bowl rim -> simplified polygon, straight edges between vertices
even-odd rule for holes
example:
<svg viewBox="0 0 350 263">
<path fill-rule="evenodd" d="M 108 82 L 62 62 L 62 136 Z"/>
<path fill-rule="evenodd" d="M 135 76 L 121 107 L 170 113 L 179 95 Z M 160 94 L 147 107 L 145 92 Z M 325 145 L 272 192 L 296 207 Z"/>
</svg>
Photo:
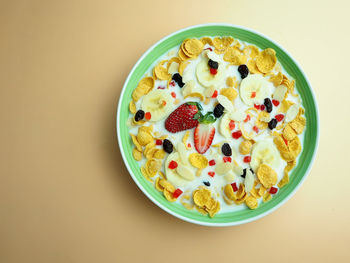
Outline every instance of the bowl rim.
<svg viewBox="0 0 350 263">
<path fill-rule="evenodd" d="M 315 94 L 307 76 L 295 58 L 279 44 L 266 35 L 249 28 L 243 26 L 227 23 L 204 23 L 182 28 L 162 38 L 147 49 L 137 61 L 129 73 L 123 85 L 118 102 L 116 118 L 116 126 L 119 149 L 125 165 L 130 175 L 140 190 L 156 205 L 168 213 L 184 221 L 204 226 L 219 227 L 240 225 L 257 220 L 275 211 L 289 200 L 294 195 L 304 182 L 309 175 L 312 168 L 318 151 L 320 134 L 320 129 L 319 110 Z M 179 214 L 178 214 L 159 203 L 153 196 L 144 189 L 133 173 L 129 165 L 123 149 L 121 140 L 119 119 L 121 110 L 122 100 L 127 84 L 136 68 L 153 49 L 162 42 L 176 34 L 192 29 L 205 27 L 208 26 L 224 26 L 238 28 L 252 33 L 267 39 L 277 46 L 292 59 L 303 75 L 310 90 L 315 105 L 317 130 L 315 148 L 314 152 L 308 167 L 300 181 L 292 191 L 288 194 L 286 198 L 270 209 L 258 215 L 242 220 L 224 223 L 204 222 L 185 217 Z"/>
</svg>

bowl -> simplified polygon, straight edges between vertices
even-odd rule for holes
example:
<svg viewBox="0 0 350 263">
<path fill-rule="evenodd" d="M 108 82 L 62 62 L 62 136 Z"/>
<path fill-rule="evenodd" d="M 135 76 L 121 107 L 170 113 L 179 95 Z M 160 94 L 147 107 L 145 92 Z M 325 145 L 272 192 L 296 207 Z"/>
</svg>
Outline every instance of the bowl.
<svg viewBox="0 0 350 263">
<path fill-rule="evenodd" d="M 165 211 L 174 216 L 188 222 L 208 226 L 230 226 L 242 224 L 256 220 L 271 213 L 287 201 L 291 196 L 295 194 L 306 178 L 310 171 L 317 151 L 319 139 L 319 121 L 318 110 L 316 100 L 310 84 L 305 74 L 297 62 L 290 54 L 274 41 L 260 33 L 250 29 L 235 25 L 227 24 L 216 24 L 202 24 L 182 29 L 171 34 L 158 41 L 143 54 L 132 69 L 125 82 L 119 99 L 116 122 L 118 142 L 121 154 L 128 171 L 136 184 L 149 199 Z M 184 39 L 194 37 L 199 38 L 203 36 L 231 36 L 237 39 L 251 43 L 263 49 L 269 47 L 275 49 L 277 53 L 277 58 L 289 75 L 296 80 L 296 87 L 302 99 L 302 105 L 305 109 L 305 114 L 307 122 L 302 150 L 296 166 L 290 175 L 290 182 L 284 187 L 268 202 L 260 204 L 258 208 L 254 210 L 246 209 L 231 212 L 219 213 L 213 218 L 201 214 L 196 211 L 191 211 L 176 203 L 171 203 L 166 200 L 163 195 L 159 192 L 142 176 L 138 162 L 133 159 L 132 152 L 133 147 L 126 124 L 129 117 L 128 105 L 131 99 L 131 95 L 138 82 L 147 70 L 159 57 L 170 49 L 181 44 Z"/>
</svg>

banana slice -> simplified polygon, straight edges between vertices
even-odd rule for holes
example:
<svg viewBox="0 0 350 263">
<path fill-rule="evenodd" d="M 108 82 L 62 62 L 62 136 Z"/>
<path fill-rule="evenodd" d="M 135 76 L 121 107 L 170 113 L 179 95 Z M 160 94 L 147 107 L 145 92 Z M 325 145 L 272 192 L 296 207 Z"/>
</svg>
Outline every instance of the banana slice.
<svg viewBox="0 0 350 263">
<path fill-rule="evenodd" d="M 196 73 L 197 79 L 201 85 L 202 85 L 207 88 L 211 86 L 217 87 L 221 85 L 223 82 L 225 76 L 224 72 L 225 68 L 222 63 L 219 63 L 219 66 L 216 75 L 211 74 L 210 71 L 208 64 L 208 59 L 204 59 L 200 62 L 199 62 L 196 68 Z"/>
<path fill-rule="evenodd" d="M 176 169 L 177 173 L 178 174 L 185 179 L 189 181 L 191 181 L 195 179 L 195 175 L 194 172 L 193 172 L 187 167 L 180 163 Z"/>
<path fill-rule="evenodd" d="M 267 164 L 273 168 L 278 168 L 280 164 L 281 159 L 280 154 L 278 150 L 273 142 L 269 140 L 265 140 L 255 143 L 253 146 L 250 165 L 254 171 L 255 172 L 256 172 L 260 164 L 265 163 L 263 164 Z"/>
<path fill-rule="evenodd" d="M 190 81 L 186 82 L 184 86 L 181 90 L 183 96 L 185 97 L 189 95 L 194 93 L 198 93 L 203 94 L 204 90 L 202 87 L 198 87 L 198 85 L 195 85 L 195 81 L 193 80 L 188 80 Z"/>
<path fill-rule="evenodd" d="M 251 169 L 247 169 L 246 172 L 246 176 L 244 182 L 245 187 L 245 191 L 248 193 L 252 190 L 254 183 L 255 179 L 253 173 L 249 170 Z"/>
<path fill-rule="evenodd" d="M 182 187 L 186 185 L 188 183 L 196 177 L 194 176 L 190 176 L 187 171 L 184 174 L 184 176 L 181 176 L 179 172 L 184 171 L 184 166 L 181 162 L 181 160 L 178 152 L 172 152 L 168 157 L 165 162 L 165 173 L 167 180 L 171 183 L 176 187 Z M 178 163 L 178 167 L 176 169 L 172 169 L 168 168 L 169 164 L 171 161 L 175 161 Z M 185 167 L 188 169 L 190 168 Z"/>
<path fill-rule="evenodd" d="M 174 106 L 173 99 L 171 95 L 167 90 L 156 89 L 146 94 L 148 95 L 145 95 L 142 101 L 141 107 L 144 112 L 150 112 L 151 114 L 151 120 L 149 121 L 153 121 L 155 122 L 160 120 L 168 116 L 173 110 Z"/>
<path fill-rule="evenodd" d="M 189 159 L 188 161 L 187 150 L 186 148 L 182 142 L 178 142 L 177 146 L 177 150 L 179 154 L 180 158 L 180 160 L 184 165 L 189 166 L 190 164 Z"/>
<path fill-rule="evenodd" d="M 229 128 L 229 124 L 231 120 L 230 115 L 230 113 L 225 113 L 221 119 L 220 122 L 219 127 L 219 131 L 221 135 L 228 139 L 231 138 L 231 130 Z"/>
<path fill-rule="evenodd" d="M 218 95 L 217 98 L 218 102 L 225 108 L 225 111 L 229 112 L 233 112 L 235 110 L 233 105 L 231 101 L 225 96 L 221 95 Z"/>
<path fill-rule="evenodd" d="M 240 95 L 242 100 L 247 106 L 251 107 L 256 103 L 261 103 L 267 96 L 268 98 L 271 93 L 271 85 L 273 85 L 262 76 L 258 74 L 253 74 L 243 79 L 240 85 Z"/>
</svg>

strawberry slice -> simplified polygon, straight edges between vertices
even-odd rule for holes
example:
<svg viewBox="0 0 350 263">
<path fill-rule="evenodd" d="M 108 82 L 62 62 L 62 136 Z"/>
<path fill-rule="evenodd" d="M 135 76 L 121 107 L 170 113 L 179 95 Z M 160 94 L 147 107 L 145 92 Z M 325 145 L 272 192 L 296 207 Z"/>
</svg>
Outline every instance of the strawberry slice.
<svg viewBox="0 0 350 263">
<path fill-rule="evenodd" d="M 215 127 L 212 126 L 214 125 L 207 124 L 203 124 L 201 123 L 195 128 L 194 133 L 194 139 L 195 149 L 196 149 L 198 153 L 203 154 L 208 150 L 212 143 L 215 133 Z"/>
<path fill-rule="evenodd" d="M 193 128 L 197 126 L 199 122 L 198 123 L 198 119 L 203 115 L 199 112 L 203 109 L 202 108 L 200 104 L 196 102 L 188 102 L 181 105 L 171 113 L 168 117 L 165 122 L 165 127 L 169 132 L 174 133 Z"/>
</svg>

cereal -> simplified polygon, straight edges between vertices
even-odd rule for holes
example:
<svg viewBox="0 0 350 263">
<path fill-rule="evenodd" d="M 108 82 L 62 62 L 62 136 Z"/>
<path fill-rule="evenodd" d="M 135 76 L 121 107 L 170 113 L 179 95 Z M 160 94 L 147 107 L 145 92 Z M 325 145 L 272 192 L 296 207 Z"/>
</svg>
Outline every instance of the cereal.
<svg viewBox="0 0 350 263">
<path fill-rule="evenodd" d="M 259 112 L 256 123 L 256 126 L 260 129 L 266 129 L 268 127 L 268 123 L 270 120 L 270 114 L 265 111 L 260 111 L 262 112 Z"/>
<path fill-rule="evenodd" d="M 227 184 L 224 188 L 224 192 L 227 198 L 228 198 L 233 201 L 237 199 L 234 193 L 232 186 L 229 184 Z"/>
<path fill-rule="evenodd" d="M 234 65 L 238 65 L 245 64 L 246 62 L 246 57 L 242 54 L 240 50 L 234 47 L 228 47 L 226 51 L 223 58 L 225 61 L 229 62 Z"/>
<path fill-rule="evenodd" d="M 234 40 L 232 37 L 226 37 L 218 38 L 220 37 L 215 37 L 213 40 L 213 45 L 217 51 L 221 52 L 228 48 Z"/>
<path fill-rule="evenodd" d="M 181 48 L 180 48 L 178 52 L 178 55 L 181 60 L 184 61 L 188 60 L 190 57 L 187 56 Z"/>
<path fill-rule="evenodd" d="M 134 148 L 132 153 L 133 157 L 136 161 L 138 161 L 142 160 L 142 152 L 138 151 L 137 148 Z"/>
<path fill-rule="evenodd" d="M 135 135 L 130 133 L 130 135 L 135 146 L 138 151 L 142 152 L 142 147 L 138 141 L 136 136 Z"/>
<path fill-rule="evenodd" d="M 270 193 L 268 192 L 266 192 L 263 196 L 263 202 L 267 202 L 268 201 L 272 198 Z"/>
<path fill-rule="evenodd" d="M 288 111 L 289 107 L 293 105 L 294 103 L 291 101 L 284 99 L 281 103 L 280 105 L 279 112 L 284 113 L 286 113 Z"/>
<path fill-rule="evenodd" d="M 173 193 L 172 193 L 166 189 L 165 190 L 164 188 L 163 193 L 166 199 L 170 202 L 175 202 L 176 200 L 177 199 L 173 197 Z"/>
<path fill-rule="evenodd" d="M 144 131 L 139 131 L 139 133 L 137 135 L 137 141 L 138 141 L 140 145 L 144 146 L 149 143 L 153 140 L 153 138 L 151 134 Z"/>
<path fill-rule="evenodd" d="M 162 149 L 156 149 L 156 150 L 153 155 L 153 158 L 158 159 L 162 159 L 164 158 L 166 154 L 164 150 Z"/>
<path fill-rule="evenodd" d="M 277 61 L 276 54 L 276 53 L 273 49 L 269 48 L 268 48 L 264 50 L 257 56 L 256 61 L 256 65 L 259 70 L 260 71 L 264 73 L 269 73 L 274 67 Z"/>
<path fill-rule="evenodd" d="M 174 186 L 171 183 L 164 179 L 160 179 L 159 181 L 159 185 L 164 189 L 166 189 L 170 192 L 172 193 L 176 190 Z"/>
<path fill-rule="evenodd" d="M 197 177 L 201 176 L 202 170 L 204 169 L 197 169 L 196 174 Z"/>
<path fill-rule="evenodd" d="M 250 45 L 246 46 L 243 50 L 243 53 L 247 56 L 249 56 L 251 58 L 256 58 L 259 54 L 260 53 L 257 47 L 255 46 Z"/>
<path fill-rule="evenodd" d="M 204 44 L 202 45 L 208 44 L 212 46 L 213 46 L 213 42 L 211 38 L 209 37 L 203 37 L 199 40 Z"/>
<path fill-rule="evenodd" d="M 152 183 L 153 183 L 152 179 L 151 179 L 149 174 L 148 174 L 146 169 L 143 167 L 140 168 L 142 174 L 145 178 L 146 179 Z"/>
<path fill-rule="evenodd" d="M 236 86 L 235 77 L 227 77 L 226 81 L 226 85 L 231 88 Z"/>
<path fill-rule="evenodd" d="M 280 152 L 281 156 L 285 161 L 289 162 L 294 160 L 299 154 L 301 150 L 301 144 L 298 136 L 293 139 L 294 140 L 288 141 L 288 146 L 281 135 L 278 135 L 274 137 L 274 142 Z"/>
<path fill-rule="evenodd" d="M 201 207 L 205 206 L 209 201 L 210 203 L 211 196 L 211 192 L 206 188 L 202 188 L 193 192 L 193 200 L 196 205 L 200 207 Z"/>
<path fill-rule="evenodd" d="M 204 98 L 203 94 L 202 94 L 198 92 L 195 92 L 188 94 L 185 96 L 183 97 L 185 98 L 192 97 L 196 97 L 200 99 L 202 102 L 204 99 Z"/>
<path fill-rule="evenodd" d="M 277 180 L 277 173 L 269 166 L 265 164 L 260 164 L 260 165 L 257 171 L 257 176 L 262 185 L 266 188 L 270 188 L 272 186 L 276 184 Z"/>
<path fill-rule="evenodd" d="M 197 167 L 195 168 L 203 169 L 207 167 L 208 165 L 208 161 L 206 157 L 205 156 L 198 153 L 193 153 L 189 155 L 189 160 L 192 166 Z"/>
<path fill-rule="evenodd" d="M 183 61 L 182 61 L 179 66 L 179 70 L 178 68 L 179 72 L 179 73 L 182 77 L 183 73 L 183 72 L 188 64 L 190 63 Z"/>
<path fill-rule="evenodd" d="M 274 84 L 275 87 L 279 86 L 282 82 L 283 78 L 283 74 L 280 72 L 279 71 L 276 75 L 272 75 L 269 80 L 270 81 Z"/>
<path fill-rule="evenodd" d="M 239 147 L 239 150 L 242 155 L 246 155 L 250 153 L 252 146 L 252 142 L 248 140 L 243 140 L 245 141 L 242 141 Z"/>
<path fill-rule="evenodd" d="M 161 162 L 157 160 L 153 159 L 151 159 L 147 161 L 145 165 L 145 168 L 149 176 L 151 177 L 155 176 L 160 169 L 161 167 Z"/>
<path fill-rule="evenodd" d="M 135 114 L 137 110 L 136 111 L 136 106 L 134 101 L 132 101 L 134 100 L 130 101 L 129 105 L 129 109 L 130 113 Z"/>
<path fill-rule="evenodd" d="M 191 39 L 187 41 L 186 41 L 184 45 L 185 50 L 191 55 L 196 57 L 202 52 L 204 44 L 199 40 L 195 39 Z"/>
<path fill-rule="evenodd" d="M 157 78 L 157 79 L 164 80 L 169 80 L 171 78 L 171 74 L 169 74 L 167 69 L 164 66 L 163 68 L 164 61 L 160 62 L 156 67 L 155 65 L 154 72 L 154 73 Z"/>
<path fill-rule="evenodd" d="M 236 90 L 233 88 L 223 88 L 220 90 L 220 94 L 226 97 L 233 103 L 236 98 L 238 94 Z"/>
<path fill-rule="evenodd" d="M 250 73 L 254 74 L 261 73 L 257 67 L 256 62 L 256 60 L 250 59 L 252 60 L 248 60 L 247 65 L 248 68 Z"/>
<path fill-rule="evenodd" d="M 258 202 L 256 198 L 252 196 L 248 196 L 245 201 L 246 205 L 251 209 L 256 209 L 258 206 Z"/>
<path fill-rule="evenodd" d="M 160 186 L 160 177 L 157 177 L 155 183 L 155 187 L 158 191 L 163 192 L 164 188 L 161 184 Z"/>
</svg>

